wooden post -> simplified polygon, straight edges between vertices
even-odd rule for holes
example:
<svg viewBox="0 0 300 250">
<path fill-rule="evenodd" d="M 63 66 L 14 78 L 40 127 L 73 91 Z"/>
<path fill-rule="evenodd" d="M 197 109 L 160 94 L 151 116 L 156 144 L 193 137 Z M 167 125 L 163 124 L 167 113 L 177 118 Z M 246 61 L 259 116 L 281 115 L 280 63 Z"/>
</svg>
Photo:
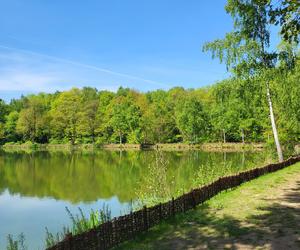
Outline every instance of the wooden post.
<svg viewBox="0 0 300 250">
<path fill-rule="evenodd" d="M 109 221 L 108 224 L 108 245 L 109 249 L 112 245 L 111 246 L 112 238 L 111 235 L 112 237 L 111 233 L 112 235 L 111 228 L 112 228 L 111 225 L 111 221 Z"/>
<path fill-rule="evenodd" d="M 196 204 L 197 206 L 196 201 L 195 194 L 195 190 L 193 190 L 191 191 L 193 206 L 193 208 L 196 208 Z"/>
<path fill-rule="evenodd" d="M 175 210 L 174 197 L 172 197 L 172 216 L 176 215 L 175 214 Z"/>
<path fill-rule="evenodd" d="M 163 220 L 162 219 L 162 205 L 160 201 L 159 206 L 159 221 Z"/>
<path fill-rule="evenodd" d="M 148 219 L 147 208 L 145 205 L 143 208 L 143 216 L 144 226 L 144 230 L 147 231 L 148 229 Z"/>
<path fill-rule="evenodd" d="M 134 236 L 134 232 L 135 232 L 134 228 L 135 222 L 134 224 L 134 219 L 132 209 L 130 213 L 131 226 L 131 230 L 130 234 L 131 236 L 129 237 L 133 238 Z"/>
<path fill-rule="evenodd" d="M 72 235 L 73 234 L 69 233 L 65 236 L 66 246 L 67 244 L 67 249 L 71 249 L 70 250 L 72 249 L 72 241 L 71 243 L 72 239 Z"/>
</svg>

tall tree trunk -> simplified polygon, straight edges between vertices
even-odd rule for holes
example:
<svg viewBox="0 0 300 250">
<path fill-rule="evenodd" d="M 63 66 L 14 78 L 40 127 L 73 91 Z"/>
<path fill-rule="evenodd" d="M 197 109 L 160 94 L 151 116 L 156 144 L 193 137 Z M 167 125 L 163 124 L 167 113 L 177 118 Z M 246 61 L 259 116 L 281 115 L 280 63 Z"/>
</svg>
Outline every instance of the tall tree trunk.
<svg viewBox="0 0 300 250">
<path fill-rule="evenodd" d="M 272 102 L 270 92 L 269 84 L 267 82 L 267 96 L 269 107 L 270 116 L 272 128 L 273 133 L 276 146 L 277 150 L 278 158 L 281 163 L 283 160 L 283 155 L 281 147 L 278 136 L 278 132 L 277 131 L 275 119 L 274 115 Z"/>
<path fill-rule="evenodd" d="M 244 145 L 245 141 L 245 136 L 244 131 L 245 130 L 241 129 L 242 142 Z"/>
<path fill-rule="evenodd" d="M 92 144 L 95 144 L 95 131 L 96 130 L 92 129 Z"/>
<path fill-rule="evenodd" d="M 226 143 L 226 136 L 225 129 L 223 129 L 223 142 Z"/>
</svg>

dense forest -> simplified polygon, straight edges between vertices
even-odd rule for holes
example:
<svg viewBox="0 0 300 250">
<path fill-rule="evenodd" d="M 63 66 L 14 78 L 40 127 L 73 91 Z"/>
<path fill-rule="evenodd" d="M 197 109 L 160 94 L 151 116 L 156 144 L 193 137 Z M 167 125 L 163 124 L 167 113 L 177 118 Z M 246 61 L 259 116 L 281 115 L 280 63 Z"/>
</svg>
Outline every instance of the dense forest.
<svg viewBox="0 0 300 250">
<path fill-rule="evenodd" d="M 196 89 L 184 89 L 180 87 L 173 88 L 167 91 L 159 90 L 143 93 L 132 89 L 120 88 L 117 92 L 101 91 L 88 87 L 80 89 L 74 88 L 68 91 L 58 92 L 51 94 L 41 93 L 34 95 L 23 96 L 19 99 L 12 99 L 8 105 L 4 101 L 0 101 L 0 133 L 1 143 L 22 142 L 30 141 L 40 143 L 98 143 L 163 143 L 180 142 L 195 143 L 224 141 L 229 142 L 273 142 L 265 88 L 260 77 L 239 78 L 234 76 L 208 87 Z M 285 70 L 285 64 L 272 69 L 270 85 L 276 119 L 281 142 L 290 144 L 300 140 L 300 83 L 300 64 L 298 60 L 293 70 Z"/>
</svg>

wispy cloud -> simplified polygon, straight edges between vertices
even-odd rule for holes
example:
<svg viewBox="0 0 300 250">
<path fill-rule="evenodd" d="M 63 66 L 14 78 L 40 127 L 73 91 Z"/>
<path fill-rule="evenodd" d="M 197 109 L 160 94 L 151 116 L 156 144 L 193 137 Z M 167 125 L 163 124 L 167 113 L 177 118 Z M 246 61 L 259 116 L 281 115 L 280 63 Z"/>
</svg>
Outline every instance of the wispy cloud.
<svg viewBox="0 0 300 250">
<path fill-rule="evenodd" d="M 33 73 L 27 72 L 14 71 L 10 71 L 3 74 L 2 72 L 0 79 L 0 91 L 30 91 L 34 92 L 51 91 L 55 90 L 55 88 L 59 89 L 59 86 L 53 86 L 49 88 L 51 86 L 53 82 L 57 82 L 58 79 L 56 79 L 53 77 L 42 74 L 41 75 Z"/>
<path fill-rule="evenodd" d="M 91 85 L 100 89 L 114 90 L 122 84 L 130 83 L 151 85 L 154 88 L 165 88 L 169 87 L 168 85 L 148 79 L 129 74 L 122 73 L 108 69 L 88 64 L 78 62 L 37 52 L 0 45 L 0 91 L 33 91 L 37 92 L 42 91 L 52 91 L 65 89 L 75 86 L 80 87 L 87 84 Z"/>
</svg>

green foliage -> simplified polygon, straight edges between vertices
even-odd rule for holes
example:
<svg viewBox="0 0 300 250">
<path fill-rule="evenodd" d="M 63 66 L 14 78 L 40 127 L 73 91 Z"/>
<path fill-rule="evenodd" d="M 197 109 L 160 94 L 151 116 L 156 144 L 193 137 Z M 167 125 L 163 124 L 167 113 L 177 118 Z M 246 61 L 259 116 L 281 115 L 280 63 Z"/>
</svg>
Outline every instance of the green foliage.
<svg viewBox="0 0 300 250">
<path fill-rule="evenodd" d="M 31 141 L 35 143 L 49 143 L 53 144 L 70 143 L 94 143 L 98 145 L 109 143 L 165 143 L 174 142 L 199 143 L 207 141 L 223 141 L 224 133 L 227 142 L 241 142 L 243 135 L 245 142 L 265 142 L 272 139 L 272 132 L 269 121 L 265 87 L 262 83 L 265 79 L 261 76 L 246 78 L 234 77 L 224 80 L 209 87 L 192 90 L 186 90 L 182 88 L 174 88 L 167 91 L 159 90 L 143 93 L 127 89 L 122 89 L 116 93 L 105 91 L 98 92 L 91 88 L 77 89 L 54 94 L 45 94 L 31 95 L 11 102 L 5 109 L 10 111 L 4 117 L 4 122 L 0 123 L 0 139 L 1 143 Z M 280 138 L 284 144 L 294 144 L 299 142 L 300 128 L 300 108 L 298 99 L 300 88 L 299 82 L 300 74 L 300 66 L 299 59 L 296 59 L 294 69 L 286 70 L 286 63 L 281 64 L 265 73 L 268 77 L 274 104 L 274 109 L 277 120 Z"/>
<path fill-rule="evenodd" d="M 273 24 L 281 26 L 280 33 L 284 40 L 290 42 L 290 43 L 294 41 L 294 42 L 298 43 L 299 41 L 300 25 L 300 2 L 296 0 L 282 0 L 281 5 L 277 6 L 278 5 L 272 6 L 272 7 L 270 11 L 271 21 Z"/>
<path fill-rule="evenodd" d="M 80 135 L 85 138 L 85 142 L 93 143 L 95 142 L 95 138 L 97 134 L 96 131 L 99 126 L 100 126 L 102 118 L 98 113 L 99 105 L 99 101 L 96 99 L 91 99 L 93 100 L 88 100 L 84 102 L 82 111 L 80 113 L 78 129 Z M 90 141 L 87 141 L 88 138 L 90 138 Z"/>
<path fill-rule="evenodd" d="M 209 51 L 227 65 L 228 69 L 233 73 L 231 77 L 207 88 L 191 89 L 176 87 L 169 90 L 157 90 L 144 93 L 140 93 L 134 90 L 120 87 L 117 92 L 103 91 L 88 87 L 49 94 L 23 96 L 19 99 L 13 99 L 8 105 L 0 99 L 0 143 L 23 141 L 30 141 L 40 143 L 94 143 L 98 145 L 109 143 L 169 143 L 178 142 L 195 143 L 207 141 L 218 141 L 241 142 L 243 138 L 247 142 L 264 142 L 270 140 L 271 129 L 268 118 L 266 87 L 270 90 L 280 138 L 284 143 L 293 144 L 299 141 L 299 79 L 300 68 L 298 47 L 300 25 L 299 12 L 300 4 L 293 0 L 281 0 L 276 2 L 265 0 L 228 0 L 225 9 L 232 17 L 234 26 L 232 32 L 225 34 L 225 38 L 206 43 L 203 47 L 203 51 Z M 273 24 L 278 26 L 282 36 L 280 46 L 275 50 L 270 45 L 270 28 Z"/>
<path fill-rule="evenodd" d="M 211 49 L 221 59 L 229 60 L 227 66 L 233 66 L 235 71 L 240 67 L 243 72 L 206 88 L 186 90 L 178 87 L 167 91 L 159 90 L 144 93 L 140 93 L 134 90 L 121 88 L 115 93 L 107 91 L 98 91 L 92 88 L 74 89 L 53 94 L 46 94 L 30 95 L 13 101 L 9 104 L 0 101 L 0 143 L 16 142 L 29 140 L 34 143 L 49 143 L 53 144 L 68 143 L 94 143 L 98 145 L 109 143 L 163 143 L 178 142 L 195 143 L 220 141 L 233 142 L 265 142 L 272 140 L 272 130 L 270 126 L 266 93 L 266 78 L 270 87 L 280 138 L 283 144 L 290 145 L 296 144 L 300 139 L 300 109 L 299 102 L 300 88 L 299 79 L 300 65 L 296 50 L 293 46 L 283 42 L 279 50 L 289 54 L 288 58 L 295 58 L 292 60 L 282 60 L 276 66 L 259 68 L 263 58 L 267 54 L 262 53 L 257 38 L 258 34 L 245 31 L 240 27 L 241 23 L 246 22 L 245 16 L 236 20 L 239 33 L 229 35 L 230 40 L 234 43 L 238 42 L 236 49 L 230 41 L 222 40 L 207 44 L 207 49 Z M 235 7 L 231 6 L 228 11 L 236 13 Z M 242 46 L 253 46 L 253 50 Z M 249 70 L 254 74 L 246 75 Z M 235 0 L 228 3 L 233 4 Z M 234 37 L 237 34 L 240 38 Z"/>
<path fill-rule="evenodd" d="M 16 125 L 16 132 L 24 135 L 23 136 L 24 140 L 30 140 L 33 142 L 46 142 L 49 135 L 49 116 L 47 112 L 49 109 L 48 97 L 44 94 L 40 94 L 36 96 L 33 95 L 29 96 L 27 100 L 28 100 L 24 106 L 24 108 L 20 111 Z M 11 116 L 9 121 L 12 123 L 6 125 L 10 128 L 14 126 L 13 121 L 17 117 L 16 113 Z"/>
<path fill-rule="evenodd" d="M 80 119 L 81 97 L 81 93 L 79 89 L 74 88 L 69 91 L 63 92 L 55 99 L 51 106 L 51 113 L 53 133 L 55 137 L 59 138 L 68 137 L 71 143 L 74 144 L 76 139 L 78 135 L 78 127 Z"/>
<path fill-rule="evenodd" d="M 4 123 L 5 121 L 5 115 L 7 114 L 8 108 L 4 101 L 1 99 L 0 100 L 0 123 Z"/>
<path fill-rule="evenodd" d="M 139 107 L 135 105 L 130 95 L 126 97 L 122 95 L 116 97 L 111 103 L 109 107 L 110 111 L 108 124 L 112 128 L 114 132 L 114 136 L 119 139 L 119 143 L 123 142 L 125 136 L 130 133 L 134 135 L 130 137 L 134 139 L 133 143 L 139 143 L 139 138 L 135 138 L 136 131 L 140 125 L 140 119 L 141 115 Z"/>
<path fill-rule="evenodd" d="M 266 0 L 257 0 L 253 1 L 243 0 L 228 0 L 225 8 L 228 14 L 232 16 L 234 24 L 234 30 L 226 34 L 224 39 L 218 39 L 212 42 L 206 43 L 203 47 L 203 51 L 211 51 L 213 58 L 218 57 L 222 63 L 225 61 L 227 68 L 231 68 L 236 76 L 250 77 L 254 75 L 262 75 L 266 69 L 274 68 L 279 60 L 284 60 L 290 62 L 295 60 L 295 54 L 290 52 L 289 46 L 282 47 L 281 50 L 271 50 L 270 45 L 270 26 L 273 24 L 280 25 L 281 31 L 283 35 L 285 43 L 291 45 L 296 46 L 299 40 L 300 24 L 299 12 L 300 4 L 292 0 L 284 0 L 277 9 L 272 5 L 272 1 Z"/>
<path fill-rule="evenodd" d="M 3 123 L 0 123 L 0 144 L 4 144 L 3 143 L 5 139 L 5 127 Z"/>
<path fill-rule="evenodd" d="M 144 140 L 145 142 L 152 143 L 174 142 L 174 137 L 177 133 L 176 126 L 174 110 L 174 101 L 172 95 L 172 89 L 168 92 L 161 90 L 150 92 L 146 94 L 148 105 L 147 111 L 145 111 L 145 115 L 143 118 Z"/>
<path fill-rule="evenodd" d="M 6 117 L 5 129 L 6 139 L 9 141 L 17 141 L 19 138 L 18 134 L 16 130 L 17 124 L 17 122 L 19 118 L 19 113 L 16 111 L 11 111 Z"/>
<path fill-rule="evenodd" d="M 274 67 L 279 54 L 268 50 L 270 46 L 270 30 L 269 32 L 270 19 L 269 12 L 271 8 L 269 0 L 259 0 L 255 1 L 241 0 L 228 0 L 227 4 L 225 8 L 228 14 L 232 16 L 234 24 L 234 30 L 231 32 L 226 34 L 223 40 L 218 39 L 212 42 L 207 43 L 203 46 L 204 51 L 211 51 L 213 58 L 218 57 L 221 62 L 225 61 L 227 68 L 231 68 L 236 75 L 240 76 L 249 77 L 255 74 L 260 74 L 263 69 Z"/>
<path fill-rule="evenodd" d="M 179 101 L 175 112 L 176 122 L 177 126 L 182 133 L 184 141 L 191 143 L 197 143 L 205 141 L 208 138 L 210 130 L 210 123 L 208 118 L 208 114 L 204 110 L 202 103 L 193 96 L 188 96 L 183 98 Z"/>
<path fill-rule="evenodd" d="M 284 73 L 284 77 L 281 77 L 282 73 L 279 69 L 274 74 L 274 79 L 271 83 L 273 91 L 274 96 L 276 97 L 274 100 L 274 105 L 277 112 L 281 114 L 278 116 L 278 120 L 279 130 L 282 141 L 286 144 L 293 144 L 300 141 L 300 124 L 299 120 L 300 116 L 300 104 L 299 100 L 300 90 L 299 86 L 300 72 L 300 64 L 297 63 L 294 70 L 291 72 Z"/>
<path fill-rule="evenodd" d="M 264 92 L 262 90 L 259 82 L 251 79 L 243 80 L 235 78 L 220 83 L 213 87 L 212 95 L 215 100 L 214 106 L 212 104 L 211 116 L 212 114 L 211 121 L 215 130 L 215 136 L 217 140 L 223 136 L 221 131 L 225 131 L 227 141 L 234 141 L 238 142 L 242 140 L 241 135 L 242 130 L 245 136 L 245 140 L 249 142 L 254 141 L 262 141 L 264 125 L 268 124 L 267 109 Z"/>
<path fill-rule="evenodd" d="M 297 60 L 297 54 L 293 50 L 293 46 L 297 45 L 300 28 L 299 9 L 300 5 L 293 0 L 288 0 L 281 2 L 281 7 L 274 10 L 270 0 L 228 0 L 225 8 L 227 12 L 232 17 L 234 26 L 232 32 L 226 34 L 224 39 L 218 39 L 212 42 L 206 43 L 203 47 L 203 51 L 212 51 L 212 57 L 218 57 L 221 62 L 225 61 L 227 68 L 232 70 L 234 76 L 241 80 L 258 81 L 265 89 L 270 112 L 270 118 L 278 155 L 280 161 L 283 160 L 282 151 L 278 137 L 278 131 L 272 101 L 274 99 L 274 91 L 271 81 L 277 81 L 285 76 L 284 71 L 290 71 L 294 67 Z M 223 135 L 225 142 L 227 133 L 240 128 L 244 136 L 244 130 L 255 127 L 256 132 L 262 132 L 262 128 L 258 122 L 260 123 L 265 119 L 255 120 L 248 116 L 248 105 L 244 107 L 246 112 L 243 112 L 243 104 L 247 104 L 247 100 L 242 100 L 242 105 L 237 109 L 235 108 L 238 104 L 234 98 L 229 100 L 229 108 L 221 102 L 221 109 L 217 109 L 215 122 L 215 127 L 223 128 Z M 274 51 L 270 45 L 270 25 L 275 24 L 279 24 L 285 41 L 280 48 Z M 280 131 L 280 135 L 286 142 L 287 136 L 287 131 Z M 243 119 L 239 124 L 235 124 L 234 120 L 240 120 Z M 281 74 L 277 75 L 278 68 L 282 70 Z M 238 140 L 237 135 L 229 140 Z M 281 112 L 286 113 L 288 110 L 284 108 Z M 268 130 L 266 124 L 264 129 Z"/>
</svg>

